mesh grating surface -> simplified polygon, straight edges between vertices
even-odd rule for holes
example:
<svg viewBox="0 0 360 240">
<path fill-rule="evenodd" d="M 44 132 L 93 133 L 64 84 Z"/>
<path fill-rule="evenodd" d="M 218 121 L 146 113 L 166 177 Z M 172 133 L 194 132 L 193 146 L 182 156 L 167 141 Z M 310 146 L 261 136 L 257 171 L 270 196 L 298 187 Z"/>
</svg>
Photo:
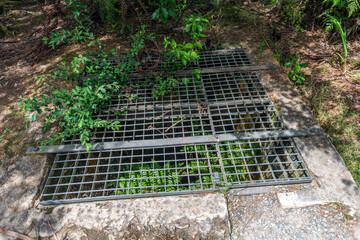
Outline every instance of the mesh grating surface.
<svg viewBox="0 0 360 240">
<path fill-rule="evenodd" d="M 100 151 L 57 154 L 42 194 L 42 203 L 53 204 L 60 203 L 122 198 L 145 195 L 167 195 L 211 190 L 230 185 L 236 186 L 261 185 L 302 182 L 311 180 L 304 163 L 291 139 L 267 139 L 265 140 L 255 140 L 228 142 L 217 144 L 189 145 L 172 147 L 144 148 L 115 151 Z"/>
<path fill-rule="evenodd" d="M 150 148 L 138 146 L 132 148 L 94 151 L 59 153 L 56 156 L 43 190 L 41 200 L 42 205 L 136 197 L 181 194 L 212 191 L 222 188 L 310 182 L 312 178 L 307 169 L 291 138 L 276 138 L 244 140 L 239 141 L 195 144 L 187 143 L 188 137 L 225 134 L 276 131 L 285 129 L 277 112 L 257 74 L 250 72 L 204 73 L 199 80 L 189 76 L 191 80 L 188 85 L 177 86 L 169 95 L 154 100 L 151 84 L 128 90 L 137 97 L 113 98 L 107 110 L 98 113 L 93 117 L 110 120 L 119 120 L 122 128 L 118 130 L 100 128 L 94 129 L 92 141 L 100 143 L 144 140 L 155 141 L 162 139 L 180 139 L 182 145 L 171 146 L 171 144 Z M 198 61 L 201 68 L 212 68 L 252 65 L 244 50 L 233 50 L 231 51 L 216 51 L 203 53 Z M 65 140 L 61 144 L 80 144 L 79 136 L 75 135 Z M 148 80 L 140 78 L 133 78 L 134 84 Z"/>
<path fill-rule="evenodd" d="M 283 126 L 279 116 L 259 78 L 256 74 L 235 73 L 202 74 L 200 80 L 194 79 L 186 86 L 182 85 L 173 90 L 169 95 L 156 100 L 154 99 L 151 87 L 144 87 L 135 91 L 136 99 L 114 99 L 107 110 L 96 115 L 93 117 L 108 120 L 118 120 L 123 127 L 119 131 L 105 128 L 96 128 L 93 134 L 92 142 L 98 142 L 144 140 L 197 136 L 212 134 L 282 130 Z M 61 144 L 80 144 L 79 135 L 75 135 L 65 140 Z"/>
<path fill-rule="evenodd" d="M 222 68 L 235 67 L 248 66 L 252 65 L 252 63 L 245 51 L 242 49 L 233 49 L 231 50 L 226 50 L 204 51 L 201 53 L 196 65 L 195 64 L 191 64 L 184 69 L 186 69 L 211 68 Z M 153 56 L 149 56 L 144 54 L 141 59 L 142 67 L 144 71 L 148 71 L 152 69 L 152 68 L 156 63 L 159 57 Z M 117 64 L 124 61 L 124 57 L 121 57 L 117 60 L 113 60 L 113 64 Z M 181 65 L 180 60 L 178 63 Z"/>
</svg>

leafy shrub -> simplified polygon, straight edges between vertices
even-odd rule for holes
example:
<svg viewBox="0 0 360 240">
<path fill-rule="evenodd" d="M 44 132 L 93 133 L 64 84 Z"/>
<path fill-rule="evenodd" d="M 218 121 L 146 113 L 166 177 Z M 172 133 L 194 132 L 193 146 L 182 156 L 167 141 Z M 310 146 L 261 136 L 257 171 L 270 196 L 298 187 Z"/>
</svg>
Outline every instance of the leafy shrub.
<svg viewBox="0 0 360 240">
<path fill-rule="evenodd" d="M 308 67 L 308 65 L 304 63 L 300 63 L 296 55 L 291 61 L 285 63 L 284 65 L 290 67 L 288 74 L 288 77 L 289 79 L 294 81 L 299 84 L 302 84 L 306 81 L 305 76 L 301 71 L 302 68 L 304 68 Z"/>
<path fill-rule="evenodd" d="M 186 18 L 186 24 L 184 31 L 192 36 L 193 41 L 180 43 L 165 37 L 162 49 L 158 46 L 153 33 L 148 33 L 146 26 L 141 26 L 141 28 L 135 35 L 131 36 L 131 46 L 121 63 L 114 64 L 113 60 L 118 57 L 115 50 L 105 51 L 99 39 L 91 32 L 88 20 L 89 15 L 86 11 L 92 3 L 79 0 L 66 0 L 66 8 L 70 10 L 70 17 L 75 21 L 74 29 L 55 32 L 44 38 L 44 43 L 54 48 L 62 43 L 72 42 L 77 43 L 85 43 L 96 48 L 96 53 L 88 53 L 84 56 L 79 54 L 71 63 L 63 63 L 58 70 L 50 74 L 39 76 L 39 81 L 48 78 L 68 80 L 76 86 L 70 90 L 56 90 L 49 94 L 42 94 L 38 92 L 30 99 L 20 98 L 19 107 L 29 114 L 26 117 L 28 123 L 37 119 L 37 115 L 43 114 L 43 132 L 55 127 L 60 127 L 62 131 L 51 136 L 49 140 L 41 144 L 52 144 L 79 133 L 81 145 L 87 145 L 87 151 L 91 146 L 91 133 L 94 128 L 101 127 L 116 129 L 121 128 L 118 121 L 109 121 L 101 119 L 94 119 L 92 116 L 109 106 L 111 99 L 115 95 L 132 99 L 137 96 L 124 90 L 142 87 L 152 87 L 154 100 L 168 93 L 179 84 L 187 84 L 188 78 L 179 79 L 174 76 L 181 62 L 184 67 L 195 62 L 199 56 L 198 52 L 203 46 L 198 38 L 203 37 L 204 23 L 209 22 L 199 14 L 194 14 Z M 182 18 L 186 4 L 185 0 L 183 5 L 177 6 L 175 0 L 161 0 L 157 6 L 162 15 L 163 22 L 167 21 L 167 16 L 176 17 L 173 8 L 181 12 L 178 18 Z M 143 56 L 149 55 L 147 47 L 150 43 L 159 49 L 159 58 L 153 69 L 143 70 Z M 143 83 L 134 85 L 130 80 L 129 74 L 135 72 L 143 74 L 146 79 Z M 102 4 L 105 12 L 114 7 L 119 0 L 97 0 L 96 4 Z M 199 71 L 194 71 L 195 76 L 199 78 Z M 152 71 L 158 72 L 155 76 Z"/>
<path fill-rule="evenodd" d="M 169 18 L 169 17 L 176 18 L 177 16 L 176 6 L 177 6 L 176 0 L 161 0 L 159 1 L 149 2 L 149 4 L 157 7 L 152 16 L 152 19 L 155 20 L 161 18 L 161 19 L 163 23 L 167 23 Z"/>
<path fill-rule="evenodd" d="M 62 65 L 61 69 L 48 77 L 70 79 L 79 84 L 71 90 L 54 90 L 51 95 L 37 93 L 40 96 L 35 96 L 29 99 L 19 98 L 22 100 L 18 104 L 20 108 L 30 113 L 27 117 L 27 121 L 36 121 L 36 115 L 45 112 L 45 118 L 43 121 L 43 131 L 48 131 L 51 127 L 58 126 L 62 128 L 61 132 L 50 136 L 49 142 L 42 142 L 42 144 L 53 144 L 58 141 L 79 133 L 81 144 L 86 145 L 88 150 L 91 145 L 89 142 L 91 135 L 91 130 L 97 127 L 103 127 L 115 129 L 119 129 L 120 126 L 118 121 L 110 121 L 92 118 L 92 115 L 100 109 L 107 107 L 112 97 L 122 86 L 120 81 L 126 81 L 122 73 L 124 72 L 117 66 L 113 66 L 110 60 L 116 54 L 113 50 L 109 52 L 99 51 L 93 55 L 89 53 L 85 56 L 80 55 L 71 62 L 71 66 Z"/>
</svg>

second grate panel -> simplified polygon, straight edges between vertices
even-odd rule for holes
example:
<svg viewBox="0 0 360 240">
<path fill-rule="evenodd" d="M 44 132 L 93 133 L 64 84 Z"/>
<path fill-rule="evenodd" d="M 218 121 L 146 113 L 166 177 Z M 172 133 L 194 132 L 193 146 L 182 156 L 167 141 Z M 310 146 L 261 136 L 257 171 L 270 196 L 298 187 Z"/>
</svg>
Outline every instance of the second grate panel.
<svg viewBox="0 0 360 240">
<path fill-rule="evenodd" d="M 123 198 L 160 195 L 182 194 L 216 190 L 222 187 L 258 185 L 266 185 L 286 183 L 297 183 L 308 182 L 312 179 L 292 140 L 287 138 L 279 139 L 254 140 L 227 142 L 216 144 L 202 144 L 165 147 L 104 151 L 97 151 L 57 154 L 49 175 L 43 190 L 41 200 L 42 204 L 53 204 L 99 200 L 105 200 Z"/>
</svg>

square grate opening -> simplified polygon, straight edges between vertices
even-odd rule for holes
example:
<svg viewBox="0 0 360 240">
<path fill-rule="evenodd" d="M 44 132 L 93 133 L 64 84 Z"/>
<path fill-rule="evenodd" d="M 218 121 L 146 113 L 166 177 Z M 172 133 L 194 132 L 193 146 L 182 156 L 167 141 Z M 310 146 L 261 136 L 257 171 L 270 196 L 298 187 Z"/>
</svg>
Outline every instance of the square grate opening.
<svg viewBox="0 0 360 240">
<path fill-rule="evenodd" d="M 139 77 L 133 79 L 133 84 L 142 86 L 119 93 L 123 97 L 114 97 L 106 110 L 97 113 L 92 117 L 109 120 L 118 120 L 122 126 L 119 130 L 96 128 L 93 132 L 92 143 L 109 144 L 129 143 L 125 148 L 94 150 L 89 152 L 76 150 L 71 152 L 57 153 L 41 195 L 41 204 L 55 204 L 137 197 L 171 195 L 214 191 L 223 188 L 311 182 L 312 178 L 292 139 L 288 137 L 269 137 L 269 133 L 286 130 L 258 75 L 253 72 L 219 72 L 213 73 L 202 73 L 200 79 L 184 75 L 178 78 L 187 77 L 191 80 L 188 85 L 178 85 L 170 94 L 154 100 L 151 80 Z M 202 53 L 197 65 L 188 68 L 221 68 L 251 65 L 251 61 L 242 49 L 234 50 L 210 51 Z M 80 144 L 79 134 L 63 140 L 62 145 Z M 237 138 L 241 134 L 255 137 Z M 259 137 L 259 133 L 264 133 L 265 137 Z"/>
</svg>

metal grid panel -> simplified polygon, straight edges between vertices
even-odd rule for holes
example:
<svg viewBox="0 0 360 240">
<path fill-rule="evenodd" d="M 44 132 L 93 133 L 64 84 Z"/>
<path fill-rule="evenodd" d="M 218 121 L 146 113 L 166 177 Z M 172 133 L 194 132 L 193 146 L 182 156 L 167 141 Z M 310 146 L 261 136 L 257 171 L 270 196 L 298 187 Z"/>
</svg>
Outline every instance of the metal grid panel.
<svg viewBox="0 0 360 240">
<path fill-rule="evenodd" d="M 284 128 L 280 118 L 277 113 L 276 109 L 271 103 L 261 104 L 229 104 L 222 106 L 210 106 L 212 120 L 216 134 L 241 133 L 267 131 L 283 130 Z"/>
<path fill-rule="evenodd" d="M 185 67 L 184 70 L 186 69 L 211 68 L 223 68 L 234 67 L 249 66 L 253 64 L 250 59 L 246 53 L 243 49 L 229 49 L 227 50 L 203 51 L 200 53 L 200 57 L 197 61 L 197 64 L 191 64 Z M 152 69 L 153 66 L 157 65 L 157 60 L 160 58 L 156 56 L 149 56 L 144 54 L 140 62 L 142 65 L 142 70 L 145 71 Z M 118 60 L 112 60 L 113 64 L 119 64 L 127 59 L 121 56 Z M 179 60 L 175 61 L 181 66 L 183 66 L 181 62 Z"/>
<path fill-rule="evenodd" d="M 126 97 L 115 97 L 107 109 L 94 115 L 94 117 L 109 120 L 119 120 L 123 126 L 120 131 L 98 128 L 94 132 L 93 142 L 112 142 L 140 140 L 151 140 L 177 138 L 185 145 L 170 146 L 170 140 L 165 146 L 148 148 L 141 147 L 112 150 L 103 150 L 87 152 L 73 152 L 57 154 L 42 193 L 41 204 L 54 204 L 135 197 L 183 194 L 210 191 L 223 187 L 238 187 L 310 182 L 312 179 L 291 138 L 254 139 L 229 142 L 229 138 L 221 138 L 222 134 L 245 133 L 284 130 L 281 120 L 258 76 L 252 73 L 233 72 L 229 73 L 213 73 L 201 74 L 201 80 L 192 78 L 187 86 L 179 85 L 169 95 L 154 100 L 151 84 L 146 84 L 149 80 L 140 78 L 134 79 L 132 83 L 142 85 L 124 91 L 121 95 Z M 243 49 L 207 52 L 202 53 L 197 68 L 229 67 L 252 65 Z M 210 135 L 225 142 L 193 144 L 186 143 L 186 137 Z M 71 138 L 64 140 L 62 144 L 78 144 L 80 138 L 76 135 Z M 125 93 L 127 92 L 137 95 L 135 99 Z"/>
<path fill-rule="evenodd" d="M 215 145 L 203 145 L 201 146 L 192 146 L 170 147 L 135 149 L 131 149 L 119 151 L 88 152 L 57 154 L 43 192 L 41 200 L 46 203 L 59 201 L 63 202 L 84 199 L 100 199 L 129 197 L 128 195 L 136 195 L 156 193 L 163 193 L 199 190 L 215 189 L 212 177 L 212 173 L 221 171 L 219 159 L 217 158 Z"/>
<path fill-rule="evenodd" d="M 185 69 L 206 68 L 221 68 L 234 67 L 247 66 L 252 65 L 251 60 L 243 49 L 233 49 L 231 50 L 221 50 L 209 51 L 205 51 L 200 54 L 200 58 L 198 60 L 197 65 L 191 65 Z"/>
<path fill-rule="evenodd" d="M 126 98 L 114 98 L 108 109 L 92 117 L 107 120 L 118 120 L 123 127 L 119 130 L 96 128 L 93 132 L 92 142 L 105 142 L 160 139 L 208 135 L 209 134 L 254 132 L 255 131 L 272 131 L 284 129 L 276 110 L 259 79 L 256 74 L 235 72 L 230 73 L 202 74 L 200 80 L 192 77 L 188 85 L 181 85 L 169 94 L 157 100 L 153 98 L 152 86 L 147 85 L 135 90 L 133 94 L 137 95 L 136 99 Z M 62 144 L 80 144 L 79 134 L 63 140 Z M 138 79 L 137 82 L 147 81 L 144 79 Z"/>
<path fill-rule="evenodd" d="M 202 74 L 201 78 L 203 82 L 207 97 L 208 101 L 232 101 L 255 102 L 270 101 L 269 97 L 259 78 L 257 74 L 236 72 L 230 73 L 224 73 Z"/>
<path fill-rule="evenodd" d="M 213 144 L 190 145 L 166 147 L 130 149 L 125 150 L 82 152 L 57 154 L 44 188 L 41 200 L 42 204 L 52 204 L 87 201 L 149 196 L 193 193 L 201 191 L 214 191 L 220 187 L 233 186 L 266 185 L 276 183 L 310 182 L 311 178 L 291 139 L 279 139 L 253 140 L 221 143 L 217 146 Z"/>
<path fill-rule="evenodd" d="M 284 139 L 278 139 L 252 140 L 220 143 L 219 146 L 227 182 L 236 185 L 249 183 L 253 184 L 266 183 L 273 183 L 291 181 L 311 181 L 311 177 L 293 142 L 289 137 Z"/>
</svg>

